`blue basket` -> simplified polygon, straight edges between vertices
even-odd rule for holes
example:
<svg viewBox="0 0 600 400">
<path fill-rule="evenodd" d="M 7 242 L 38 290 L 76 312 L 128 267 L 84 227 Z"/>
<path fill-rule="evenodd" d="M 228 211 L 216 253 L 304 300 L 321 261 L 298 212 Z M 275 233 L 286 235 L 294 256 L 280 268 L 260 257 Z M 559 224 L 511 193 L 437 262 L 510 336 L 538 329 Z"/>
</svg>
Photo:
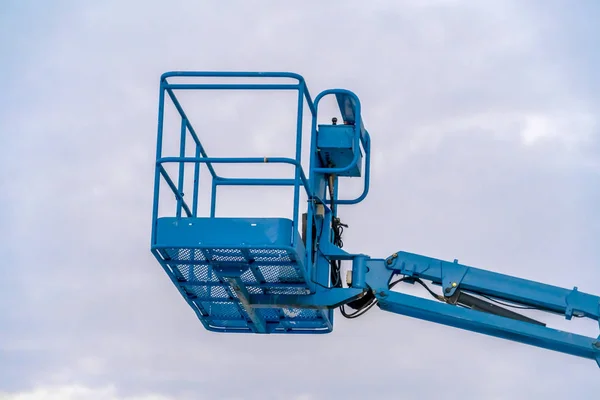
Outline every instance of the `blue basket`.
<svg viewBox="0 0 600 400">
<path fill-rule="evenodd" d="M 360 144 L 365 149 L 369 141 L 360 116 L 360 106 L 355 94 L 341 89 L 324 91 L 312 100 L 303 77 L 297 74 L 282 72 L 168 72 L 161 76 L 159 98 L 157 145 L 152 223 L 152 251 L 175 285 L 208 330 L 223 332 L 291 333 L 331 333 L 333 322 L 333 310 L 322 308 L 262 308 L 266 304 L 283 304 L 276 302 L 278 295 L 309 295 L 330 284 L 329 259 L 313 250 L 321 235 L 325 242 L 331 241 L 330 228 L 324 221 L 325 215 L 316 215 L 317 205 L 324 214 L 333 212 L 324 210 L 326 174 L 354 177 L 362 174 Z M 296 151 L 293 157 L 272 157 L 211 158 L 207 155 L 198 135 L 175 93 L 189 90 L 265 90 L 292 91 L 298 94 L 295 136 Z M 285 186 L 294 188 L 292 218 L 223 218 L 216 215 L 217 191 L 218 186 Z M 232 178 L 217 174 L 220 164 L 253 164 L 266 163 L 273 166 L 292 165 L 295 171 L 286 178 Z M 333 165 L 319 166 L 317 159 L 317 111 L 319 99 L 328 94 L 335 94 L 346 126 L 326 128 L 322 125 L 318 138 L 324 154 Z M 174 130 L 163 128 L 166 99 L 171 101 L 180 116 L 180 128 L 174 132 L 179 138 L 179 154 L 163 155 L 163 137 Z M 174 83 L 169 79 L 210 78 L 283 79 L 287 83 Z M 310 140 L 311 156 L 308 177 L 301 164 L 304 108 L 312 116 Z M 178 203 L 171 214 L 159 218 L 159 194 L 165 182 Z M 198 216 L 199 182 L 208 178 L 211 182 L 210 211 L 204 216 Z M 355 199 L 336 199 L 336 205 L 356 204 L 366 197 L 369 181 L 369 151 L 365 151 L 365 175 L 363 193 Z M 300 195 L 303 190 L 308 198 L 304 238 L 300 238 Z M 183 198 L 185 164 L 193 166 L 193 191 Z M 275 301 L 253 306 L 252 296 Z M 172 177 L 167 171 L 166 164 L 178 166 L 178 174 Z M 317 219 L 322 222 L 319 237 L 315 237 Z M 207 167 L 209 174 L 200 175 L 200 165 Z"/>
</svg>

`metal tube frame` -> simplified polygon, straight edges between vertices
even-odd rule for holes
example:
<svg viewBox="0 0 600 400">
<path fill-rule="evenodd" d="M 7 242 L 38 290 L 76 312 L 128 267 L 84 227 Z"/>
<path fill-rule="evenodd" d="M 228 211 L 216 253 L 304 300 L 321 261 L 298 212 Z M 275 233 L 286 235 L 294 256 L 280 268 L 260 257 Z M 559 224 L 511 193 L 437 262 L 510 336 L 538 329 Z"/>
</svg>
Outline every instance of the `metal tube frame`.
<svg viewBox="0 0 600 400">
<path fill-rule="evenodd" d="M 302 185 L 311 201 L 323 202 L 319 199 L 314 199 L 308 180 L 301 165 L 302 121 L 305 102 L 314 117 L 316 109 L 303 77 L 297 74 L 285 72 L 270 72 L 172 71 L 162 75 L 160 81 L 155 179 L 152 219 L 152 245 L 156 239 L 156 223 L 158 216 L 161 177 L 174 194 L 177 202 L 176 216 L 180 218 L 184 212 L 187 217 L 198 217 L 198 190 L 200 175 L 200 164 L 206 164 L 212 178 L 211 193 L 210 217 L 216 217 L 217 186 L 294 186 L 293 228 L 299 230 L 299 209 L 300 187 Z M 298 90 L 296 134 L 296 149 L 294 158 L 209 158 L 187 116 L 175 94 L 174 90 Z M 245 179 L 220 177 L 216 172 L 214 165 L 221 163 L 261 163 L 290 164 L 294 166 L 294 179 L 271 179 L 251 178 Z M 180 157 L 162 157 L 165 93 L 169 96 L 181 119 Z M 298 83 L 286 84 L 206 83 L 201 84 L 179 83 L 169 83 L 168 78 L 193 78 L 272 78 L 293 79 Z M 191 208 L 185 200 L 183 192 L 185 163 L 194 163 L 194 184 Z M 163 165 L 167 163 L 179 163 L 179 175 L 177 185 L 172 181 Z M 186 137 L 189 132 L 195 146 L 195 157 L 185 157 Z M 291 233 L 292 246 L 296 236 Z"/>
</svg>

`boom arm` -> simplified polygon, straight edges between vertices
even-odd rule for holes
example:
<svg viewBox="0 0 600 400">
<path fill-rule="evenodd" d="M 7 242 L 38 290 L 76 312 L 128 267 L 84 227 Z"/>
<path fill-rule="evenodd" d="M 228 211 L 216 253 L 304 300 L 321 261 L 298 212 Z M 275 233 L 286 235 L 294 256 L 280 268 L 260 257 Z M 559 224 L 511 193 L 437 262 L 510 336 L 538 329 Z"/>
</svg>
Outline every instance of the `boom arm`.
<svg viewBox="0 0 600 400">
<path fill-rule="evenodd" d="M 541 323 L 495 305 L 485 300 L 505 300 L 523 308 L 531 308 L 552 313 L 563 314 L 569 320 L 574 316 L 600 320 L 600 297 L 580 292 L 575 288 L 571 290 L 470 267 L 454 262 L 450 262 L 408 253 L 396 253 L 386 260 L 370 260 L 366 262 L 366 283 L 376 298 L 378 306 L 384 310 L 489 335 L 595 360 L 600 367 L 600 338 L 591 338 L 550 328 Z M 438 302 L 392 291 L 392 277 L 395 273 L 403 275 L 401 279 L 410 282 L 426 280 L 441 285 L 443 295 L 436 295 Z"/>
</svg>

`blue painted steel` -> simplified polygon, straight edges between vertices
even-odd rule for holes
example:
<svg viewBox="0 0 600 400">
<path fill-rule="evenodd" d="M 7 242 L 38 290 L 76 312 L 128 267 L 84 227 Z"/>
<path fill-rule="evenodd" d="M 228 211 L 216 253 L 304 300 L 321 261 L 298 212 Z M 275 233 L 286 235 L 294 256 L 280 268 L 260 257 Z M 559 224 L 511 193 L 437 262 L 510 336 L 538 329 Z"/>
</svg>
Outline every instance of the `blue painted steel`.
<svg viewBox="0 0 600 400">
<path fill-rule="evenodd" d="M 249 157 L 243 158 L 225 158 L 195 157 L 161 157 L 157 159 L 156 164 L 159 166 L 166 163 L 175 163 L 216 164 L 220 163 L 229 164 L 243 164 L 266 163 L 280 164 L 280 163 L 293 165 L 298 169 L 300 169 L 299 175 L 300 179 L 299 183 L 303 185 L 308 194 L 312 197 L 312 192 L 308 180 L 305 175 L 299 162 L 293 159 L 284 157 L 270 158 L 265 157 L 263 158 Z M 220 185 L 222 181 L 231 180 L 236 178 L 225 178 L 218 176 L 213 176 L 213 179 Z M 265 182 L 265 186 L 272 185 L 268 182 L 272 182 L 270 178 L 262 178 L 262 181 Z"/>
<path fill-rule="evenodd" d="M 379 306 L 383 310 L 450 326 L 531 345 L 572 355 L 596 360 L 600 353 L 594 346 L 596 339 L 548 328 L 530 323 L 510 319 L 490 314 L 454 306 L 396 292 L 378 294 Z"/>
<path fill-rule="evenodd" d="M 307 295 L 285 294 L 259 295 L 250 295 L 249 302 L 253 308 L 292 307 L 296 307 L 302 309 L 315 309 L 334 308 L 351 301 L 358 299 L 364 295 L 364 291 L 356 288 L 318 288 L 316 293 Z"/>
<path fill-rule="evenodd" d="M 345 124 L 355 125 L 357 120 L 359 121 L 361 140 L 364 142 L 368 140 L 367 138 L 368 134 L 365 130 L 363 120 L 356 114 L 360 112 L 360 104 L 358 97 L 347 91 L 340 91 L 335 93 L 336 99 L 342 115 L 343 120 Z"/>
<path fill-rule="evenodd" d="M 217 189 L 217 182 L 216 178 L 213 177 L 211 184 L 211 200 L 210 213 L 210 217 L 213 218 L 216 216 L 216 209 Z"/>
<path fill-rule="evenodd" d="M 178 196 L 177 201 L 177 217 L 180 218 L 181 216 L 183 196 L 184 184 L 184 169 L 185 165 L 182 161 L 179 164 L 179 173 L 178 188 L 177 193 L 182 195 Z M 185 157 L 187 125 L 187 120 L 182 118 L 181 125 L 180 148 L 180 157 Z"/>
<path fill-rule="evenodd" d="M 259 333 L 266 333 L 272 330 L 267 324 L 267 322 L 263 315 L 260 314 L 258 310 L 252 307 L 250 303 L 250 295 L 241 277 L 235 276 L 231 277 L 224 276 L 225 282 L 229 284 L 235 293 L 243 311 L 247 314 L 251 321 L 256 332 Z"/>
<path fill-rule="evenodd" d="M 295 84 L 166 84 L 163 86 L 167 89 L 176 90 L 292 90 L 300 88 Z"/>
<path fill-rule="evenodd" d="M 354 127 L 347 125 L 319 125 L 317 136 L 317 146 L 320 156 L 325 164 L 332 168 L 341 167 L 352 165 L 352 168 L 338 174 L 338 176 L 357 177 L 361 177 L 362 163 L 362 154 L 360 148 L 355 148 L 353 139 L 354 133 Z M 356 151 L 358 154 L 357 163 L 353 163 Z"/>
<path fill-rule="evenodd" d="M 361 106 L 358 97 L 353 93 L 344 89 L 331 89 L 322 92 L 316 97 L 314 103 L 317 110 L 319 103 L 325 95 L 336 94 L 344 94 L 353 98 L 354 112 L 356 116 L 354 123 L 354 149 L 359 149 L 361 143 L 364 145 L 362 138 L 360 126 L 362 122 L 361 116 Z M 356 151 L 350 164 L 344 167 L 331 168 L 327 166 L 314 167 L 314 172 L 332 174 L 338 174 L 346 172 L 355 167 L 359 160 L 360 152 Z M 314 149 L 317 133 L 314 127 L 316 127 L 316 118 L 313 119 L 313 133 L 312 137 L 313 145 L 313 151 L 317 151 Z"/>
<path fill-rule="evenodd" d="M 359 255 L 361 256 L 357 256 L 353 259 L 352 272 L 352 279 L 351 286 L 354 288 L 358 288 L 363 289 L 367 288 L 366 282 L 367 264 L 367 259 L 369 258 L 363 255 Z"/>
<path fill-rule="evenodd" d="M 445 296 L 451 296 L 457 288 L 467 291 L 479 293 L 524 305 L 532 306 L 565 315 L 569 318 L 575 312 L 596 320 L 600 320 L 600 297 L 595 296 L 577 291 L 577 289 L 571 290 L 471 267 L 454 262 L 450 262 L 405 252 L 397 252 L 395 257 L 390 257 L 386 268 L 399 272 L 404 275 L 418 277 L 442 285 Z"/>
<path fill-rule="evenodd" d="M 186 216 L 190 217 L 192 215 L 191 211 L 189 207 L 183 198 L 183 194 L 176 186 L 166 171 L 161 165 L 158 169 L 161 175 L 170 188 L 174 192 L 178 206 L 178 210 L 181 206 L 186 213 Z"/>
<path fill-rule="evenodd" d="M 565 289 L 451 262 L 400 251 L 383 260 L 343 250 L 337 237 L 339 205 L 359 204 L 368 195 L 370 181 L 370 136 L 363 123 L 360 101 L 354 93 L 344 89 L 324 90 L 312 100 L 304 79 L 298 74 L 283 72 L 210 72 L 170 72 L 162 75 L 160 83 L 151 250 L 177 289 L 208 330 L 220 332 L 285 333 L 327 333 L 333 330 L 333 309 L 365 296 L 372 296 L 383 310 L 595 360 L 600 367 L 600 339 L 565 332 L 495 309 L 487 312 L 459 307 L 461 295 L 508 302 L 571 318 L 590 318 L 600 323 L 600 297 L 581 292 L 577 288 Z M 297 90 L 296 146 L 294 158 L 276 157 L 209 158 L 176 95 L 175 90 Z M 216 215 L 217 190 L 219 186 L 294 186 L 292 218 L 223 218 Z M 286 178 L 230 178 L 217 175 L 216 166 L 223 164 L 254 163 L 290 164 L 294 166 L 294 176 Z M 181 118 L 179 156 L 162 156 L 165 93 L 173 103 Z M 392 291 L 390 283 L 396 274 L 409 283 L 428 281 L 441 288 L 434 301 Z M 199 78 L 281 78 L 295 80 L 293 84 L 172 83 L 166 79 Z M 319 101 L 327 95 L 335 95 L 343 121 L 342 125 L 317 125 Z M 207 217 L 198 216 L 198 189 L 200 163 L 207 166 L 212 181 L 210 211 Z M 306 103 L 311 114 L 310 155 L 308 175 L 304 171 L 301 162 L 303 108 Z M 363 193 L 355 199 L 339 199 L 340 177 L 360 177 L 364 171 Z M 171 215 L 158 218 L 160 183 L 165 183 L 175 197 L 177 206 Z M 334 281 L 330 269 L 338 259 L 352 262 L 352 282 L 346 287 Z M 194 163 L 194 188 L 191 208 L 187 203 L 182 189 L 185 163 Z M 301 238 L 299 222 L 301 189 L 307 194 L 305 235 Z M 169 162 L 179 166 L 177 179 L 170 177 L 163 166 Z M 188 133 L 192 139 L 195 157 L 185 157 Z"/>
<path fill-rule="evenodd" d="M 284 249 L 294 255 L 295 262 L 303 264 L 304 247 L 302 241 L 294 240 L 295 246 L 286 233 L 292 231 L 292 221 L 285 218 L 199 218 L 162 217 L 157 220 L 158 233 L 155 244 L 156 247 L 167 248 L 178 246 L 188 248 L 206 248 L 221 247 L 234 248 L 238 247 L 251 248 L 279 248 Z M 296 232 L 296 240 L 299 232 Z"/>
<path fill-rule="evenodd" d="M 361 144 L 365 154 L 365 174 L 363 191 L 360 196 L 354 199 L 336 199 L 336 205 L 350 205 L 357 204 L 364 200 L 368 194 L 370 182 L 370 135 L 364 128 L 363 120 L 361 114 L 361 106 L 360 101 L 354 92 L 344 89 L 328 89 L 318 94 L 314 101 L 315 113 L 312 121 L 311 132 L 311 157 L 310 178 L 313 183 L 324 184 L 323 179 L 323 174 L 332 174 L 339 175 L 351 170 L 357 166 L 361 154 L 360 150 Z M 318 155 L 317 142 L 318 138 L 317 115 L 319 102 L 327 95 L 335 95 L 340 107 L 340 111 L 345 122 L 354 127 L 353 148 L 355 150 L 352 161 L 344 167 L 331 168 L 326 165 L 322 165 Z"/>
<path fill-rule="evenodd" d="M 200 178 L 200 163 L 195 163 L 194 168 L 193 194 L 193 203 L 192 207 L 193 217 L 198 217 L 198 207 Z M 196 146 L 195 151 L 195 158 L 199 158 L 201 154 L 200 150 L 200 146 Z"/>
<path fill-rule="evenodd" d="M 522 306 L 528 306 L 555 313 L 566 314 L 569 309 L 581 317 L 586 317 L 600 321 L 600 297 L 588 294 L 471 267 L 415 254 L 400 252 L 385 260 L 368 260 L 367 284 L 376 294 L 379 307 L 388 311 L 535 346 L 572 355 L 600 361 L 600 338 L 593 338 L 474 310 L 462 308 L 452 304 L 450 300 L 454 291 L 459 289 L 468 292 L 485 295 Z M 440 284 L 447 303 L 430 300 L 391 291 L 387 287 L 393 275 L 398 273 L 407 276 L 424 279 Z M 444 278 L 449 274 L 451 279 Z"/>
<path fill-rule="evenodd" d="M 299 74 L 287 72 L 248 72 L 226 71 L 170 71 L 162 74 L 160 79 L 161 85 L 166 82 L 168 78 L 194 77 L 215 78 L 287 78 L 292 79 L 298 82 L 298 84 L 305 83 L 304 78 Z M 316 110 L 313 101 L 307 88 L 305 87 L 304 93 L 305 99 L 309 108 L 313 114 L 316 114 Z"/>
<path fill-rule="evenodd" d="M 303 174 L 301 164 L 302 131 L 303 114 L 304 104 L 303 102 L 305 85 L 303 81 L 300 81 L 298 85 L 297 115 L 296 120 L 296 139 L 295 160 L 298 166 L 295 168 L 294 187 L 293 210 L 293 227 L 299 227 L 299 209 L 300 187 L 298 183 Z M 302 182 L 306 184 L 306 188 L 309 198 L 312 197 L 311 192 L 308 187 L 308 183 L 304 177 Z M 292 242 L 293 244 L 296 236 L 292 236 Z"/>
<path fill-rule="evenodd" d="M 160 191 L 161 173 L 162 168 L 159 168 L 155 166 L 154 187 L 154 192 L 152 216 L 151 241 L 152 245 L 156 239 L 156 226 L 155 222 L 158 215 L 159 206 L 158 199 Z M 159 93 L 158 123 L 156 157 L 159 160 L 162 154 L 163 140 L 163 132 L 164 112 L 165 98 L 164 94 L 165 92 L 161 86 Z"/>
</svg>

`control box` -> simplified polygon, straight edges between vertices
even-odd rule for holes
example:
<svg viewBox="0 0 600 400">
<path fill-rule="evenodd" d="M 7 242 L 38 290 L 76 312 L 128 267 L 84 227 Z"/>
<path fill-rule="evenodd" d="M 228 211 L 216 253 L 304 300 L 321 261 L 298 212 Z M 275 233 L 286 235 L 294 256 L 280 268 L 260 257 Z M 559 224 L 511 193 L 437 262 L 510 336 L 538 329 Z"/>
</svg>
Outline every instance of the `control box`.
<svg viewBox="0 0 600 400">
<path fill-rule="evenodd" d="M 351 169 L 335 174 L 339 176 L 356 177 L 361 177 L 362 161 L 362 153 L 359 146 L 356 146 L 355 136 L 356 134 L 355 126 L 347 124 L 339 125 L 335 124 L 331 125 L 327 125 L 323 124 L 318 126 L 317 137 L 317 151 L 324 168 L 344 168 L 352 164 Z M 357 155 L 357 161 L 353 161 Z"/>
</svg>

